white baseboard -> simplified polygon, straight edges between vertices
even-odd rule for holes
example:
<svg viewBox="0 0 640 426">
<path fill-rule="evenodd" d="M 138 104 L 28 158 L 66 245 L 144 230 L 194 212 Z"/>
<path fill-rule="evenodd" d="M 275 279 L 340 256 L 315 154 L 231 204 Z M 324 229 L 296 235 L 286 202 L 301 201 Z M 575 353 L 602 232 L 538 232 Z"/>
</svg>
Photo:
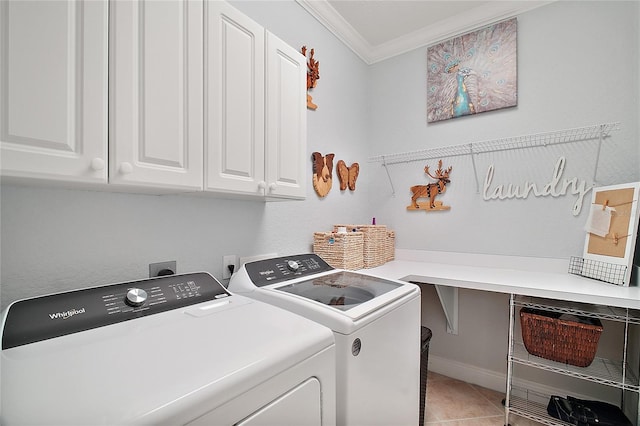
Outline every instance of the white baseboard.
<svg viewBox="0 0 640 426">
<path fill-rule="evenodd" d="M 466 364 L 446 358 L 437 356 L 430 355 L 428 360 L 429 364 L 428 369 L 433 372 L 449 377 L 457 379 L 502 393 L 506 393 L 506 374 L 500 372 L 484 369 L 470 364 Z M 594 399 L 593 395 L 590 396 L 545 385 L 540 383 L 522 379 L 514 378 L 513 382 L 513 386 L 546 395 L 571 395 L 578 398 L 587 399 Z"/>
<path fill-rule="evenodd" d="M 460 380 L 500 392 L 506 392 L 506 375 L 499 372 L 483 369 L 473 365 L 461 363 L 447 358 L 437 356 L 429 355 L 429 370 L 442 375 Z"/>
</svg>

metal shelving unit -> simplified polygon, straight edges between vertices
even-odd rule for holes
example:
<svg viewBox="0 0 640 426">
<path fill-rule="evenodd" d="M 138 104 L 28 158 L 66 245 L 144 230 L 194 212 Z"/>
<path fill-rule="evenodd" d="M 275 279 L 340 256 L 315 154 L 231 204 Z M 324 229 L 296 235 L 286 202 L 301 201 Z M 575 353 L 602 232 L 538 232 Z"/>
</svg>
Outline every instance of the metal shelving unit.
<svg viewBox="0 0 640 426">
<path fill-rule="evenodd" d="M 514 343 L 514 350 L 512 356 L 513 362 L 552 372 L 569 376 L 631 391 L 640 392 L 640 386 L 638 386 L 638 379 L 628 367 L 623 370 L 622 363 L 602 358 L 595 358 L 592 364 L 588 367 L 577 367 L 548 360 L 529 354 L 522 343 Z"/>
<path fill-rule="evenodd" d="M 544 399 L 548 400 L 550 396 L 522 389 L 517 389 L 519 395 L 511 395 L 509 412 L 535 421 L 549 426 L 562 425 L 567 424 L 549 416 L 546 410 L 546 403 L 541 402 L 540 400 Z"/>
<path fill-rule="evenodd" d="M 546 408 L 550 395 L 543 395 L 533 391 L 512 386 L 514 363 L 604 385 L 622 390 L 623 394 L 628 391 L 638 394 L 638 410 L 636 424 L 640 424 L 640 381 L 627 361 L 630 325 L 640 325 L 640 311 L 599 305 L 591 305 L 546 299 L 519 296 L 512 294 L 510 300 L 510 321 L 507 378 L 507 391 L 505 401 L 505 425 L 509 424 L 509 414 L 516 414 L 547 425 L 564 425 L 569 424 L 551 417 L 547 413 Z M 583 368 L 552 361 L 529 354 L 521 341 L 515 341 L 516 308 L 523 307 L 551 312 L 557 312 L 624 323 L 624 342 L 621 361 L 596 357 L 591 365 Z"/>
</svg>

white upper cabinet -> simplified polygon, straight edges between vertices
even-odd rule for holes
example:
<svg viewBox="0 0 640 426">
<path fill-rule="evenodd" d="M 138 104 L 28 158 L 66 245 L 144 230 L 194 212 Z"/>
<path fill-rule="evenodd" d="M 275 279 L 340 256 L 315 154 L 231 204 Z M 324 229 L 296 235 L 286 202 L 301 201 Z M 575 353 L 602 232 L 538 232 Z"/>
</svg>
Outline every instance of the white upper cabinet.
<svg viewBox="0 0 640 426">
<path fill-rule="evenodd" d="M 264 195 L 264 62 L 264 28 L 226 3 L 219 1 L 208 1 L 205 6 L 207 10 L 206 24 L 205 103 L 206 122 L 205 127 L 205 190 L 260 196 Z"/>
<path fill-rule="evenodd" d="M 306 198 L 306 167 L 308 162 L 306 148 L 306 84 L 307 68 L 306 59 L 302 54 L 267 31 L 266 104 L 266 167 L 267 197 Z"/>
<path fill-rule="evenodd" d="M 302 55 L 225 2 L 206 2 L 205 116 L 205 190 L 275 199 L 282 198 L 304 198 L 306 194 L 305 182 L 306 164 L 306 59 Z"/>
<path fill-rule="evenodd" d="M 306 150 L 306 58 L 223 0 L 42 0 L 4 0 L 0 2 L 0 72 L 0 173 L 4 179 L 89 183 L 100 189 L 137 192 L 206 192 L 263 199 L 305 198 Z"/>
<path fill-rule="evenodd" d="M 102 1 L 1 1 L 0 6 L 0 170 L 3 178 L 32 178 L 48 180 L 80 182 L 107 182 L 107 3 Z"/>
<path fill-rule="evenodd" d="M 142 1 L 110 1 L 110 38 L 109 149 L 110 153 L 109 172 L 109 184 L 152 187 L 167 190 L 202 190 L 203 163 L 202 159 L 203 133 L 203 29 L 201 1 Z"/>
</svg>

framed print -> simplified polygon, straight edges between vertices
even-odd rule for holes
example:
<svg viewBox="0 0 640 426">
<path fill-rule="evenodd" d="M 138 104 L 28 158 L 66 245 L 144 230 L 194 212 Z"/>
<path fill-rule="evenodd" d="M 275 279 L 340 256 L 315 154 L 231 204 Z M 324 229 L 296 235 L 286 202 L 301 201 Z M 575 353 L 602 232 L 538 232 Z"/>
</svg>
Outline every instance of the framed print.
<svg viewBox="0 0 640 426">
<path fill-rule="evenodd" d="M 427 48 L 427 119 L 428 123 L 510 107 L 517 106 L 517 19 L 513 18 L 473 32 L 453 38 Z"/>
</svg>

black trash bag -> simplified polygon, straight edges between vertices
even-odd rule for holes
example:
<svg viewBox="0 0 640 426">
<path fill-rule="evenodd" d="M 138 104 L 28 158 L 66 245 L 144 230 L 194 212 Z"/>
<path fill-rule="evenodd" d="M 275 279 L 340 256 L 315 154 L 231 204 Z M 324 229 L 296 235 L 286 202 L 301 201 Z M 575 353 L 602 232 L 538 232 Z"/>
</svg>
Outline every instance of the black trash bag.
<svg viewBox="0 0 640 426">
<path fill-rule="evenodd" d="M 582 400 L 569 396 L 566 399 L 558 396 L 551 396 L 547 409 L 548 414 L 555 418 L 577 426 L 633 426 L 629 420 L 617 406 L 600 401 Z"/>
</svg>

